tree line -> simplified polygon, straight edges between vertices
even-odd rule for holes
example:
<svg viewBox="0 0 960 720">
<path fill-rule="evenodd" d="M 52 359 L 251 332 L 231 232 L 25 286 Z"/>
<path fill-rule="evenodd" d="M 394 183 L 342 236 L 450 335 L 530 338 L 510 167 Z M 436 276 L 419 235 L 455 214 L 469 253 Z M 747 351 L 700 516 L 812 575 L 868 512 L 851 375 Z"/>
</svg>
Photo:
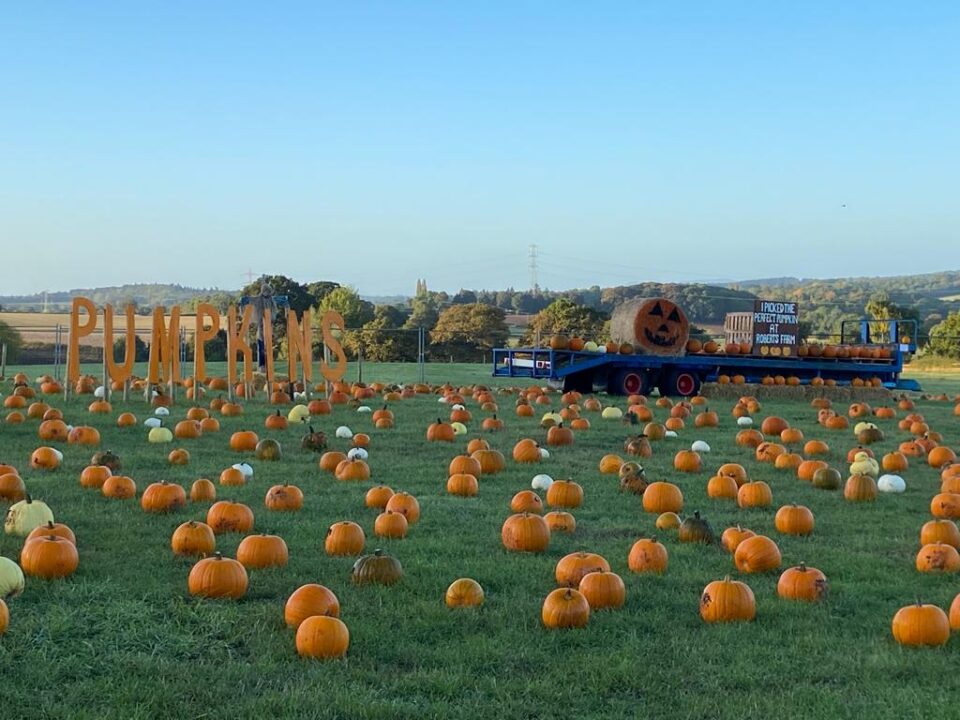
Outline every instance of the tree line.
<svg viewBox="0 0 960 720">
<path fill-rule="evenodd" d="M 561 332 L 603 342 L 608 336 L 609 313 L 620 303 L 633 297 L 666 296 L 682 306 L 694 324 L 719 326 L 728 312 L 752 310 L 756 298 L 793 300 L 800 304 L 801 336 L 831 342 L 839 340 L 842 322 L 867 317 L 881 322 L 874 329 L 881 335 L 883 320 L 911 319 L 917 322 L 917 342 L 930 354 L 960 358 L 960 312 L 950 310 L 960 305 L 945 294 L 955 290 L 960 298 L 960 273 L 941 273 L 931 276 L 879 279 L 872 288 L 866 280 L 804 281 L 786 278 L 745 284 L 729 288 L 707 285 L 645 283 L 609 288 L 593 287 L 562 291 L 464 290 L 454 293 L 430 291 L 422 281 L 416 295 L 403 303 L 376 305 L 362 298 L 354 289 L 329 281 L 301 283 L 282 275 L 263 275 L 236 292 L 200 289 L 179 303 L 189 312 L 201 302 L 210 303 L 223 312 L 242 297 L 258 294 L 262 282 L 270 283 L 276 295 L 286 296 L 290 308 L 300 317 L 308 309 L 338 311 L 346 323 L 342 339 L 348 357 L 380 361 L 415 361 L 420 350 L 419 335 L 423 328 L 425 357 L 429 360 L 479 361 L 489 356 L 490 349 L 512 342 L 527 345 L 548 341 L 550 335 Z M 522 333 L 512 337 L 505 318 L 509 312 L 531 316 Z M 0 326 L 0 335 L 8 344 L 8 357 L 14 359 L 22 341 L 11 328 Z M 226 338 L 223 332 L 206 349 L 210 360 L 226 359 Z M 156 288 L 176 288 L 178 295 L 189 289 L 172 286 L 126 286 L 121 290 L 139 291 L 140 297 L 156 295 Z M 285 323 L 277 323 L 275 334 L 280 358 L 286 357 Z M 105 301 L 118 301 L 105 289 L 94 292 Z M 149 348 L 138 340 L 137 358 L 146 357 Z M 694 326 L 693 335 L 706 335 L 702 329 Z M 928 278 L 925 285 L 915 278 Z"/>
</svg>

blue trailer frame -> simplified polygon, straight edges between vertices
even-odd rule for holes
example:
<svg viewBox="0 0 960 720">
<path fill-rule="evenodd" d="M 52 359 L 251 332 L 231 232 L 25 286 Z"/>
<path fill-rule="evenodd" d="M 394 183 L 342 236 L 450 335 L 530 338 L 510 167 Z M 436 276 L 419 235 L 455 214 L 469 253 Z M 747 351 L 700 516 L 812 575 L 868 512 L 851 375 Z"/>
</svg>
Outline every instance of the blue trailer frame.
<svg viewBox="0 0 960 720">
<path fill-rule="evenodd" d="M 754 356 L 750 355 L 692 354 L 672 357 L 583 351 L 555 350 L 548 348 L 499 348 L 493 350 L 493 376 L 498 377 L 518 377 L 545 380 L 562 385 L 563 389 L 584 392 L 604 390 L 613 394 L 648 394 L 656 387 L 662 395 L 687 396 L 696 394 L 703 382 L 715 382 L 722 375 L 742 375 L 747 383 L 760 383 L 764 377 L 780 375 L 797 377 L 803 385 L 816 378 L 835 381 L 839 385 L 849 384 L 856 378 L 867 380 L 878 377 L 885 388 L 918 391 L 921 386 L 914 380 L 901 378 L 905 357 L 916 350 L 913 339 L 904 342 L 884 343 L 891 350 L 889 359 Z M 890 337 L 899 340 L 905 321 L 887 321 Z M 860 337 L 868 337 L 869 324 L 875 321 L 861 321 Z"/>
</svg>

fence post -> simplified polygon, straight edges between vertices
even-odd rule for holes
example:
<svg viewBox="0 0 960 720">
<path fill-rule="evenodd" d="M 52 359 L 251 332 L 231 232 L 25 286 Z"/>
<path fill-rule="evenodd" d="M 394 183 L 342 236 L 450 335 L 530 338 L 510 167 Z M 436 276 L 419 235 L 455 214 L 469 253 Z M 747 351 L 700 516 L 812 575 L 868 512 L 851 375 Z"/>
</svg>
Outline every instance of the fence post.
<svg viewBox="0 0 960 720">
<path fill-rule="evenodd" d="M 111 393 L 110 380 L 108 372 L 108 363 L 106 343 L 104 341 L 102 356 L 102 375 L 103 397 L 103 401 L 110 402 Z"/>
<path fill-rule="evenodd" d="M 419 380 L 420 384 L 425 382 L 425 331 L 423 326 L 418 326 L 418 360 Z"/>
<path fill-rule="evenodd" d="M 64 401 L 66 402 L 69 398 L 70 383 L 70 379 L 66 374 L 63 380 L 63 385 Z M 70 356 L 69 343 L 68 341 L 66 352 L 66 362 L 67 368 L 69 368 Z"/>
<path fill-rule="evenodd" d="M 329 365 L 329 349 L 325 342 L 322 344 L 323 350 L 323 358 L 325 364 Z M 331 384 L 329 380 L 324 379 L 325 391 L 326 396 L 328 400 L 331 393 Z"/>
<path fill-rule="evenodd" d="M 0 348 L 0 378 L 5 378 L 6 374 L 7 348 L 7 344 L 4 342 Z"/>
<path fill-rule="evenodd" d="M 58 323 L 55 328 L 54 360 L 54 378 L 59 382 L 61 378 L 60 368 L 61 366 L 61 342 L 62 328 L 60 324 Z"/>
</svg>

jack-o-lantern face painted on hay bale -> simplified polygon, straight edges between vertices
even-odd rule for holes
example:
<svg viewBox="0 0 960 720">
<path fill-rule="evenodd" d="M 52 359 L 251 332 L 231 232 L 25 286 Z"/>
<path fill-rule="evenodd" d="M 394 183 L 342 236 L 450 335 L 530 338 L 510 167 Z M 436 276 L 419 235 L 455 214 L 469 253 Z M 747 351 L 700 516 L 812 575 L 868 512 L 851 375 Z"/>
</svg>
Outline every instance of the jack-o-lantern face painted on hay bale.
<svg viewBox="0 0 960 720">
<path fill-rule="evenodd" d="M 616 342 L 627 342 L 633 344 L 637 352 L 641 353 L 661 355 L 678 355 L 684 353 L 689 335 L 689 322 L 682 309 L 673 302 L 665 298 L 642 299 L 638 298 L 624 303 L 614 310 L 611 320 L 611 334 Z"/>
</svg>

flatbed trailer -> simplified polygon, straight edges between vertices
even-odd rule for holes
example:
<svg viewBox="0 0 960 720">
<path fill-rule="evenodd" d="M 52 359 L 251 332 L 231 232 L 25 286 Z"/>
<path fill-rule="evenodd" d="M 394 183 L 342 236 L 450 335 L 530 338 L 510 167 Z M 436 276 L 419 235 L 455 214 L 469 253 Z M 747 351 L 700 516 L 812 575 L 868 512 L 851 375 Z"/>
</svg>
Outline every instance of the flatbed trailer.
<svg viewBox="0 0 960 720">
<path fill-rule="evenodd" d="M 921 389 L 917 381 L 901 377 L 905 358 L 917 348 L 912 342 L 884 344 L 889 350 L 890 358 L 842 358 L 783 356 L 779 357 L 716 353 L 699 353 L 675 356 L 664 356 L 561 350 L 546 348 L 501 348 L 493 350 L 493 376 L 498 377 L 517 377 L 543 380 L 562 387 L 564 391 L 575 390 L 582 392 L 606 391 L 616 395 L 649 394 L 655 389 L 665 396 L 691 396 L 697 394 L 703 382 L 716 382 L 721 375 L 742 376 L 747 383 L 761 383 L 766 376 L 798 377 L 800 384 L 808 384 L 815 378 L 834 381 L 837 385 L 848 385 L 858 378 L 866 382 L 878 378 L 884 388 L 917 391 Z M 891 334 L 896 337 L 896 327 Z"/>
<path fill-rule="evenodd" d="M 697 395 L 703 382 L 715 382 L 722 375 L 744 377 L 746 383 L 761 383 L 764 377 L 775 375 L 798 377 L 801 384 L 809 384 L 813 378 L 834 380 L 839 385 L 850 384 L 856 377 L 865 381 L 878 377 L 883 386 L 892 389 L 919 391 L 920 387 L 916 380 L 901 378 L 902 362 L 900 356 L 885 360 L 808 358 L 764 358 L 745 355 L 701 354 L 667 357 L 560 350 L 545 348 L 500 348 L 493 351 L 493 376 L 541 379 L 562 385 L 563 391 L 593 392 L 600 389 L 617 395 L 648 394 L 655 388 L 668 397 Z"/>
</svg>

